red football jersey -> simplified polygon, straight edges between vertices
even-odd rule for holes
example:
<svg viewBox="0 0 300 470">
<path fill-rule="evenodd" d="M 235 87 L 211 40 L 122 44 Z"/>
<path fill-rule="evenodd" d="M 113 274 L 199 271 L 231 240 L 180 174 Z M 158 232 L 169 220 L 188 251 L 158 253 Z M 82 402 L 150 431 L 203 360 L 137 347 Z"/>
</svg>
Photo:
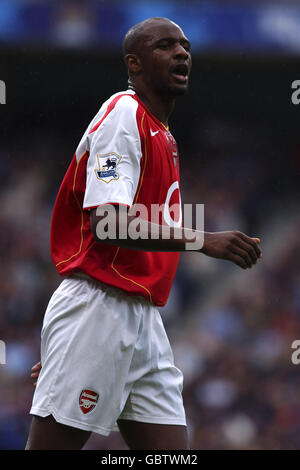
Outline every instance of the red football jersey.
<svg viewBox="0 0 300 470">
<path fill-rule="evenodd" d="M 134 204 L 143 204 L 147 209 L 150 218 L 152 205 L 165 206 L 161 223 L 181 227 L 181 208 L 176 215 L 168 209 L 174 204 L 180 205 L 178 152 L 176 142 L 167 128 L 152 115 L 131 89 L 114 95 L 102 105 L 98 113 L 88 127 L 79 144 L 62 183 L 56 200 L 51 223 L 51 255 L 58 272 L 63 276 L 81 272 L 96 280 L 121 289 L 132 295 L 142 296 L 152 303 L 161 306 L 166 303 L 177 268 L 180 253 L 172 252 L 148 252 L 132 250 L 96 242 L 91 231 L 89 216 L 89 209 L 108 203 L 117 204 L 124 204 L 130 207 Z"/>
</svg>

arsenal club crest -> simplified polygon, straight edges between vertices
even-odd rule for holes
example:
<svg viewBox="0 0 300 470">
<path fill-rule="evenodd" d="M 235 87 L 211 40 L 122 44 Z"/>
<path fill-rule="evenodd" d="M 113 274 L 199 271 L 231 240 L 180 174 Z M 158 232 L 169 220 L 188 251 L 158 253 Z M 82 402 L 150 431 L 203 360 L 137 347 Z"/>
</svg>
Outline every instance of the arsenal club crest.
<svg viewBox="0 0 300 470">
<path fill-rule="evenodd" d="M 174 138 L 170 132 L 169 131 L 165 131 L 165 135 L 168 142 L 169 148 L 172 154 L 174 166 L 176 167 L 177 166 L 178 158 L 178 151 L 176 142 Z"/>
<path fill-rule="evenodd" d="M 97 403 L 99 396 L 99 394 L 93 391 L 88 389 L 83 389 L 80 395 L 79 402 L 79 404 L 80 408 L 84 415 L 92 411 L 95 407 Z"/>
<path fill-rule="evenodd" d="M 102 155 L 97 154 L 98 165 L 99 169 L 95 169 L 95 172 L 97 179 L 101 180 L 107 183 L 111 182 L 110 181 L 119 179 L 119 175 L 116 169 L 122 157 L 114 153 L 110 153 Z"/>
</svg>

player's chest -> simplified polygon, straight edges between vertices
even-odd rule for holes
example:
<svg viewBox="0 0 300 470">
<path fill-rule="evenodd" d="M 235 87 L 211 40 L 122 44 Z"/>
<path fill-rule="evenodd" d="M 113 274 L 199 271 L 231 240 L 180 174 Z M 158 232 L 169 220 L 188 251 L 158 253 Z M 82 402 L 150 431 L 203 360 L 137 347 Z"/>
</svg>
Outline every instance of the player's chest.
<svg viewBox="0 0 300 470">
<path fill-rule="evenodd" d="M 168 130 L 164 130 L 157 126 L 153 126 L 149 126 L 149 131 L 146 140 L 145 150 L 147 161 L 148 170 L 161 179 L 179 180 L 179 157 L 177 144 L 173 136 Z"/>
</svg>

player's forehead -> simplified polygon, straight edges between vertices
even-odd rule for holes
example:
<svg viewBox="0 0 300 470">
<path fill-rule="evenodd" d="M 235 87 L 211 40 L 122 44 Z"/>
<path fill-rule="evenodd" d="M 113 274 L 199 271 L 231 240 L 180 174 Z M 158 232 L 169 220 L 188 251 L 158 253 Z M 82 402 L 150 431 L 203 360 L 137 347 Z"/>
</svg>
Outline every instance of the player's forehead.
<svg viewBox="0 0 300 470">
<path fill-rule="evenodd" d="M 150 22 L 144 26 L 143 31 L 143 43 L 146 47 L 151 45 L 163 39 L 167 39 L 169 38 L 174 40 L 178 40 L 187 39 L 182 29 L 175 23 L 171 21 L 163 20 L 158 20 L 154 22 Z"/>
</svg>

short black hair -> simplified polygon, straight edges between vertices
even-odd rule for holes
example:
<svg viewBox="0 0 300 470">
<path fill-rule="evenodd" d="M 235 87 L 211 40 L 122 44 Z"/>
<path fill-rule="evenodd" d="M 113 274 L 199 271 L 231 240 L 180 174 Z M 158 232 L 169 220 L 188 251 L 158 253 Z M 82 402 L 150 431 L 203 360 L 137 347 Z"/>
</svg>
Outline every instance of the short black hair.
<svg viewBox="0 0 300 470">
<path fill-rule="evenodd" d="M 144 33 L 144 29 L 147 24 L 160 20 L 171 22 L 168 18 L 160 17 L 153 17 L 145 20 L 136 24 L 136 25 L 132 26 L 126 34 L 123 41 L 123 55 L 125 56 L 128 54 L 138 54 L 140 49 L 141 43 L 141 39 Z"/>
</svg>

